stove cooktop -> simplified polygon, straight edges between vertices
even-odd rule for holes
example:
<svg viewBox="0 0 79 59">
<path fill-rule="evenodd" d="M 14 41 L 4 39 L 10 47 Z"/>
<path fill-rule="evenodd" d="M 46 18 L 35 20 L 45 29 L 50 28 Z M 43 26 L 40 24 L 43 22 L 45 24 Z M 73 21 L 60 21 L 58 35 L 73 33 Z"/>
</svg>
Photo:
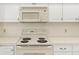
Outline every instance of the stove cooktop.
<svg viewBox="0 0 79 59">
<path fill-rule="evenodd" d="M 19 45 L 23 45 L 30 44 L 28 45 L 33 44 L 41 44 L 39 45 L 46 44 L 50 44 L 50 42 L 47 38 L 46 36 L 38 37 L 40 36 L 36 36 L 34 37 L 23 37 L 20 39 L 19 40 L 17 43 Z"/>
<path fill-rule="evenodd" d="M 37 42 L 40 43 L 47 43 L 48 41 L 44 38 L 38 38 Z M 20 42 L 23 43 L 30 43 L 28 42 L 32 39 L 30 38 L 22 38 L 24 39 Z"/>
</svg>

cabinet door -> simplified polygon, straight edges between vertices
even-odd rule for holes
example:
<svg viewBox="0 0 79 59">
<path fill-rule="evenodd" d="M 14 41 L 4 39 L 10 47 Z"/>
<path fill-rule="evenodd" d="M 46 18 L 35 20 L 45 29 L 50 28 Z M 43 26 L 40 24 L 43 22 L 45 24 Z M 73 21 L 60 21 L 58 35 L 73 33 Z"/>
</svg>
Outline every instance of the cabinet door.
<svg viewBox="0 0 79 59">
<path fill-rule="evenodd" d="M 79 51 L 79 44 L 74 44 L 73 47 L 73 51 Z"/>
<path fill-rule="evenodd" d="M 77 4 L 73 4 L 75 5 L 74 10 L 75 8 L 74 13 L 74 14 L 75 18 L 74 16 L 75 20 L 79 20 L 79 3 Z"/>
<path fill-rule="evenodd" d="M 55 44 L 54 47 L 54 51 L 58 51 L 63 52 L 63 51 L 67 52 L 68 51 L 72 51 L 72 46 L 68 44 Z"/>
<path fill-rule="evenodd" d="M 0 55 L 13 55 L 15 50 L 13 46 L 0 46 Z"/>
<path fill-rule="evenodd" d="M 73 55 L 79 55 L 79 44 L 73 44 Z"/>
<path fill-rule="evenodd" d="M 49 21 L 57 20 L 61 20 L 62 18 L 62 4 L 58 3 L 54 3 L 56 4 L 49 4 Z"/>
<path fill-rule="evenodd" d="M 79 55 L 79 51 L 73 51 L 73 55 Z"/>
<path fill-rule="evenodd" d="M 0 4 L 0 20 L 4 20 L 4 13 L 5 15 L 4 8 L 4 4 Z"/>
<path fill-rule="evenodd" d="M 19 12 L 19 5 L 17 4 L 5 4 L 5 20 L 17 20 Z"/>
<path fill-rule="evenodd" d="M 71 4 L 66 3 L 64 4 L 63 5 L 63 20 L 79 20 L 79 4 L 75 4 L 73 3 Z"/>
</svg>

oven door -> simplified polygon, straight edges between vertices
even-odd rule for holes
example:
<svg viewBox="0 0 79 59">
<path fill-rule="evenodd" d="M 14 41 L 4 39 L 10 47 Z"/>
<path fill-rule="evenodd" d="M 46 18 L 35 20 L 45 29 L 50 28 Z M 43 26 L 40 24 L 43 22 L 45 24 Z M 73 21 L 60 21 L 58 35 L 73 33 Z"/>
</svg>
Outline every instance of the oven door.
<svg viewBox="0 0 79 59">
<path fill-rule="evenodd" d="M 53 50 L 52 46 L 27 46 L 29 47 L 25 46 L 17 46 L 16 50 L 16 54 L 19 55 L 52 55 L 53 54 Z"/>
</svg>

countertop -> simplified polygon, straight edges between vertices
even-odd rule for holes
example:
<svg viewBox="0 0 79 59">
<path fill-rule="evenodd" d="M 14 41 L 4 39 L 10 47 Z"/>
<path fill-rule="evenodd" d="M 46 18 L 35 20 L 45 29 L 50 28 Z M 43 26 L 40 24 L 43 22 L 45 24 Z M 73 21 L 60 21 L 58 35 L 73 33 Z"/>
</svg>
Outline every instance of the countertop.
<svg viewBox="0 0 79 59">
<path fill-rule="evenodd" d="M 0 37 L 0 45 L 4 44 L 8 44 L 13 45 L 11 44 L 16 44 L 16 43 L 19 39 L 19 37 Z"/>
<path fill-rule="evenodd" d="M 50 42 L 53 44 L 79 44 L 79 37 L 55 37 L 51 36 L 53 37 L 49 37 Z M 19 39 L 19 37 L 0 37 L 0 44 L 16 44 Z"/>
<path fill-rule="evenodd" d="M 49 38 L 53 45 L 54 44 L 79 44 L 79 37 L 49 37 Z"/>
</svg>

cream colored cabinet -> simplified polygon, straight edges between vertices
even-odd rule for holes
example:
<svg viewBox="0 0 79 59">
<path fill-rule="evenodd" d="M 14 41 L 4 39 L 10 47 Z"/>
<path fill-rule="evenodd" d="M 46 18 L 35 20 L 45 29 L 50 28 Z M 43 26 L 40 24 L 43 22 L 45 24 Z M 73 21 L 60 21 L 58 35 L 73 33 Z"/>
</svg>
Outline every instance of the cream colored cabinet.
<svg viewBox="0 0 79 59">
<path fill-rule="evenodd" d="M 63 3 L 63 20 L 72 21 L 79 20 L 79 4 L 77 3 L 70 3 L 72 4 L 68 3 Z"/>
<path fill-rule="evenodd" d="M 2 45 L 0 45 L 0 55 L 11 55 L 15 54 L 15 50 L 14 46 Z"/>
<path fill-rule="evenodd" d="M 51 3 L 53 4 L 49 4 L 49 21 L 51 22 L 55 20 L 58 21 L 62 19 L 62 4 L 60 3 Z"/>
</svg>

